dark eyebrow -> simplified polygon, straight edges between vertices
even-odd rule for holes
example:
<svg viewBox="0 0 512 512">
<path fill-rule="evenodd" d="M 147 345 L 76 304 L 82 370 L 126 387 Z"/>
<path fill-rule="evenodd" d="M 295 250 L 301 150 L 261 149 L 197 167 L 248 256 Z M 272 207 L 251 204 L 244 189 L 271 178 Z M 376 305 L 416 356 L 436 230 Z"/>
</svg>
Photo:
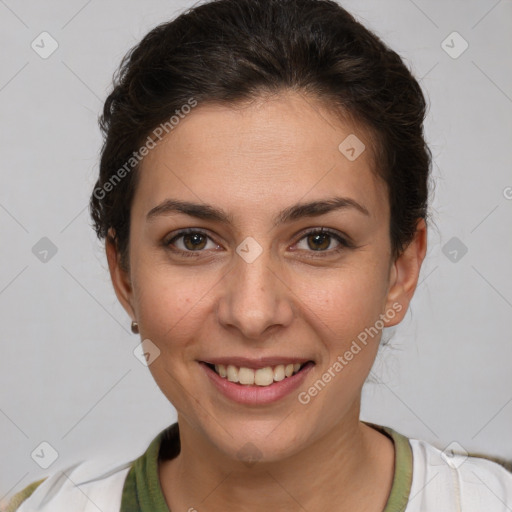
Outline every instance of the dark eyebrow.
<svg viewBox="0 0 512 512">
<path fill-rule="evenodd" d="M 367 216 L 370 215 L 368 209 L 353 199 L 345 197 L 333 197 L 327 199 L 314 201 L 307 203 L 299 203 L 291 206 L 281 211 L 277 216 L 274 222 L 274 227 L 279 225 L 297 220 L 301 218 L 319 216 L 328 213 L 332 211 L 351 208 Z M 221 209 L 211 205 L 178 200 L 174 199 L 167 199 L 150 210 L 146 216 L 146 220 L 150 221 L 154 219 L 158 216 L 180 213 L 201 219 L 215 221 L 226 224 L 233 224 L 233 217 Z"/>
</svg>

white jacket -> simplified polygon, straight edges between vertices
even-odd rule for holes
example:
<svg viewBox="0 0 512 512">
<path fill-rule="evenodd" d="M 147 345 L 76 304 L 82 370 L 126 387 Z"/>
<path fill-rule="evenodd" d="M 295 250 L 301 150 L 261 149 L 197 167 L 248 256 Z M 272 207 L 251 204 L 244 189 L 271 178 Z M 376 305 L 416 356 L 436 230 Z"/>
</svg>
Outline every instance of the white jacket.
<svg viewBox="0 0 512 512">
<path fill-rule="evenodd" d="M 373 425 L 393 438 L 395 446 L 395 476 L 390 498 L 384 512 L 510 512 L 512 508 L 512 474 L 502 466 L 487 459 L 459 454 L 447 456 L 436 447 L 422 440 L 410 439 L 388 427 Z M 50 476 L 22 503 L 16 512 L 120 512 L 128 512 L 128 506 L 121 511 L 122 495 L 129 471 L 136 462 L 110 463 L 103 461 L 91 460 L 76 464 Z M 157 479 L 157 458 L 161 433 L 153 441 L 147 451 L 138 459 L 140 467 L 151 468 L 148 478 Z M 129 512 L 167 512 L 159 483 L 153 482 L 153 495 L 158 494 L 157 501 L 129 507 Z M 134 467 L 133 475 L 138 470 Z M 144 481 L 145 476 L 138 481 Z"/>
</svg>

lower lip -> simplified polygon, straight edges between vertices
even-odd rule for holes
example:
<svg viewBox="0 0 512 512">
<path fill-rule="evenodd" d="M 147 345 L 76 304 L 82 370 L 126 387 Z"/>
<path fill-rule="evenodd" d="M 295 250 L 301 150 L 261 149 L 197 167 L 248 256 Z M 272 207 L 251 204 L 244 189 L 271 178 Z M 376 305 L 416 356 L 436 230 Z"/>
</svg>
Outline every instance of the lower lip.
<svg viewBox="0 0 512 512">
<path fill-rule="evenodd" d="M 301 385 L 309 372 L 313 367 L 315 363 L 309 362 L 297 373 L 280 381 L 267 386 L 249 385 L 243 385 L 238 383 L 234 383 L 225 378 L 221 377 L 203 362 L 199 362 L 214 386 L 228 398 L 236 402 L 244 404 L 267 404 L 275 402 L 283 398 L 291 393 Z"/>
</svg>

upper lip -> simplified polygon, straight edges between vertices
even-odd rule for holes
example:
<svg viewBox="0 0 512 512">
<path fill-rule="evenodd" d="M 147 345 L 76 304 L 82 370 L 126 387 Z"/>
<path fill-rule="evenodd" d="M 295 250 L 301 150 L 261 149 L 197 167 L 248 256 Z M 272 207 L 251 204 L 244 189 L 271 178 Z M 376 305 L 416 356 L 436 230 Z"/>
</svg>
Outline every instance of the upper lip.
<svg viewBox="0 0 512 512">
<path fill-rule="evenodd" d="M 201 360 L 201 362 L 217 365 L 233 365 L 239 367 L 244 367 L 256 369 L 275 366 L 282 364 L 284 365 L 296 363 L 302 364 L 312 360 L 307 358 L 293 357 L 282 357 L 278 356 L 274 357 L 264 357 L 251 359 L 251 358 L 232 356 L 234 357 L 218 357 Z"/>
</svg>

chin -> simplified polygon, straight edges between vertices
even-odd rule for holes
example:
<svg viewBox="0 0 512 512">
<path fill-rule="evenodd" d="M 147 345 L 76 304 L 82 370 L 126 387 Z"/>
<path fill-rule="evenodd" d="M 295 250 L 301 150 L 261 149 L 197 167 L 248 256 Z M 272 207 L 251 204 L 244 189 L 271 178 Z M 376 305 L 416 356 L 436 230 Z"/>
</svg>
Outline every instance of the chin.
<svg viewBox="0 0 512 512">
<path fill-rule="evenodd" d="M 236 461 L 242 461 L 250 468 L 257 462 L 261 463 L 265 462 L 270 463 L 280 461 L 296 454 L 305 444 L 307 435 L 304 431 L 298 432 L 299 426 L 293 426 L 281 417 L 271 420 L 263 420 L 259 419 L 229 422 L 215 432 L 205 432 L 211 443 L 228 457 Z"/>
</svg>

